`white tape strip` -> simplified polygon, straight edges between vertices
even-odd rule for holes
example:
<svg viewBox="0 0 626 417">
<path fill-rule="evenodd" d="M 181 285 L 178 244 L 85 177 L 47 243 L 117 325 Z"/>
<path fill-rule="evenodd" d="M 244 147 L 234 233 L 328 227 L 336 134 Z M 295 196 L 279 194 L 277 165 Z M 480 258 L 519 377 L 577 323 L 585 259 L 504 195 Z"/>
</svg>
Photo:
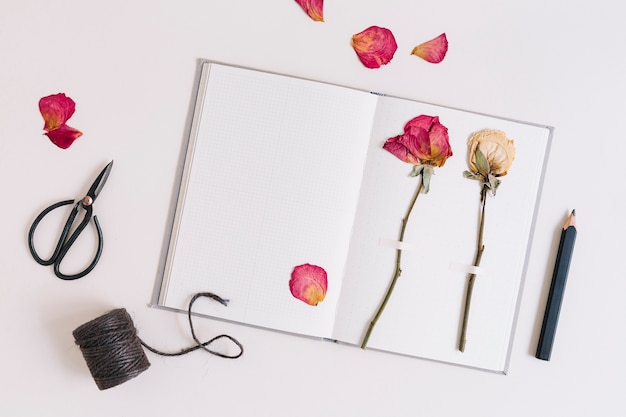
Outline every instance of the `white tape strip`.
<svg viewBox="0 0 626 417">
<path fill-rule="evenodd" d="M 379 241 L 379 246 L 385 247 L 398 250 L 407 251 L 420 251 L 419 245 L 413 244 L 408 243 L 390 239 L 385 239 L 381 238 Z"/>
<path fill-rule="evenodd" d="M 458 272 L 463 272 L 467 274 L 470 274 L 486 276 L 490 275 L 490 271 L 482 267 L 479 267 L 467 264 L 455 263 L 450 263 L 449 268 L 451 271 Z"/>
</svg>

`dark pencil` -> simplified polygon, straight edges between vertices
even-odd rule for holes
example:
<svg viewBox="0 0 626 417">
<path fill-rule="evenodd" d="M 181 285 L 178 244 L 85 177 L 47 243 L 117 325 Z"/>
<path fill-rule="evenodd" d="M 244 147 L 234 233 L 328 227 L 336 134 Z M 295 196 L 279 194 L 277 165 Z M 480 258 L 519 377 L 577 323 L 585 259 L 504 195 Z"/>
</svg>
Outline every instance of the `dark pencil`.
<svg viewBox="0 0 626 417">
<path fill-rule="evenodd" d="M 565 223 L 562 231 L 549 294 L 536 354 L 536 358 L 549 361 L 553 345 L 566 282 L 577 232 L 576 227 L 575 209 L 573 210 Z"/>
</svg>

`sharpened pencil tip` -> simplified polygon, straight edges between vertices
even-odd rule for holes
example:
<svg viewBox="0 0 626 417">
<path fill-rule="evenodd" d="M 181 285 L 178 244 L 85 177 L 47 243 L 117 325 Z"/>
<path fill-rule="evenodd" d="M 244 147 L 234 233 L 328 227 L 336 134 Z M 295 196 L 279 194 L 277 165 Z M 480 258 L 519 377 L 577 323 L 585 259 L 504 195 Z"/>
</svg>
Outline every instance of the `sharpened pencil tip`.
<svg viewBox="0 0 626 417">
<path fill-rule="evenodd" d="M 575 210 L 572 210 L 571 214 L 568 216 L 563 227 L 564 230 L 571 226 L 576 226 L 576 215 Z"/>
</svg>

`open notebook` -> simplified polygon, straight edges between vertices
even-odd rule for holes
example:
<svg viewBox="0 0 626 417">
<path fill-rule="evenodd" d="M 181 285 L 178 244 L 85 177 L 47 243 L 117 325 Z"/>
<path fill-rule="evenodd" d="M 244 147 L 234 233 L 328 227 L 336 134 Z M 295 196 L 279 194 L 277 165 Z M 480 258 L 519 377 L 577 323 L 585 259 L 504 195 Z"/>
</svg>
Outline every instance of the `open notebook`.
<svg viewBox="0 0 626 417">
<path fill-rule="evenodd" d="M 403 252 L 402 273 L 391 299 L 368 344 L 369 348 L 500 372 L 506 370 L 551 132 L 548 127 L 502 119 L 308 80 L 203 61 L 194 116 L 162 280 L 157 284 L 157 306 L 184 311 L 193 293 L 209 291 L 231 300 L 227 308 L 217 303 L 196 303 L 199 314 L 276 330 L 358 345 L 390 282 L 395 266 L 395 250 L 384 242 L 397 240 L 401 221 L 419 180 L 409 176 L 412 167 L 381 148 L 387 138 L 401 134 L 407 121 L 421 114 L 437 116 L 448 129 L 454 155 L 432 177 L 429 194 L 420 195 L 406 230 L 404 242 L 410 249 Z M 462 267 L 471 263 L 475 252 L 480 184 L 462 176 L 467 167 L 467 141 L 471 133 L 486 128 L 499 129 L 515 140 L 517 152 L 514 164 L 494 197 L 488 201 L 484 240 L 486 247 L 474 292 L 465 353 L 458 352 L 457 345 L 467 276 Z M 326 300 L 313 307 L 291 296 L 288 283 L 294 266 L 308 263 L 324 267 L 329 277 Z"/>
</svg>

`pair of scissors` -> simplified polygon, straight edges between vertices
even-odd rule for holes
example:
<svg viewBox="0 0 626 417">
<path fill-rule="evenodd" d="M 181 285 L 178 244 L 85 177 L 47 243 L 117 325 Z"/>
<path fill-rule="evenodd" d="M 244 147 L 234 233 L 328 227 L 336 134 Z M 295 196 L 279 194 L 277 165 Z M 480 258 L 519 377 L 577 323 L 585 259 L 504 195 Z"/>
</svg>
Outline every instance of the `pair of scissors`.
<svg viewBox="0 0 626 417">
<path fill-rule="evenodd" d="M 64 280 L 72 280 L 80 278 L 91 272 L 98 262 L 102 253 L 103 243 L 102 231 L 97 216 L 93 215 L 93 204 L 100 193 L 107 180 L 113 165 L 112 160 L 100 173 L 93 183 L 84 197 L 78 201 L 72 200 L 63 201 L 53 204 L 45 209 L 36 217 L 29 231 L 28 240 L 29 247 L 31 254 L 37 263 L 46 266 L 54 264 L 54 272 L 56 276 Z M 40 257 L 36 251 L 34 245 L 34 235 L 37 227 L 43 218 L 55 209 L 75 203 L 75 204 L 68 217 L 62 231 L 55 249 L 52 255 L 49 259 L 45 260 Z M 70 275 L 63 274 L 60 270 L 60 265 L 70 249 L 78 237 L 90 221 L 92 217 L 95 225 L 98 238 L 98 247 L 94 258 L 90 264 L 81 272 Z M 80 209 L 84 209 L 84 215 L 82 220 L 70 235 L 70 232 Z"/>
</svg>

